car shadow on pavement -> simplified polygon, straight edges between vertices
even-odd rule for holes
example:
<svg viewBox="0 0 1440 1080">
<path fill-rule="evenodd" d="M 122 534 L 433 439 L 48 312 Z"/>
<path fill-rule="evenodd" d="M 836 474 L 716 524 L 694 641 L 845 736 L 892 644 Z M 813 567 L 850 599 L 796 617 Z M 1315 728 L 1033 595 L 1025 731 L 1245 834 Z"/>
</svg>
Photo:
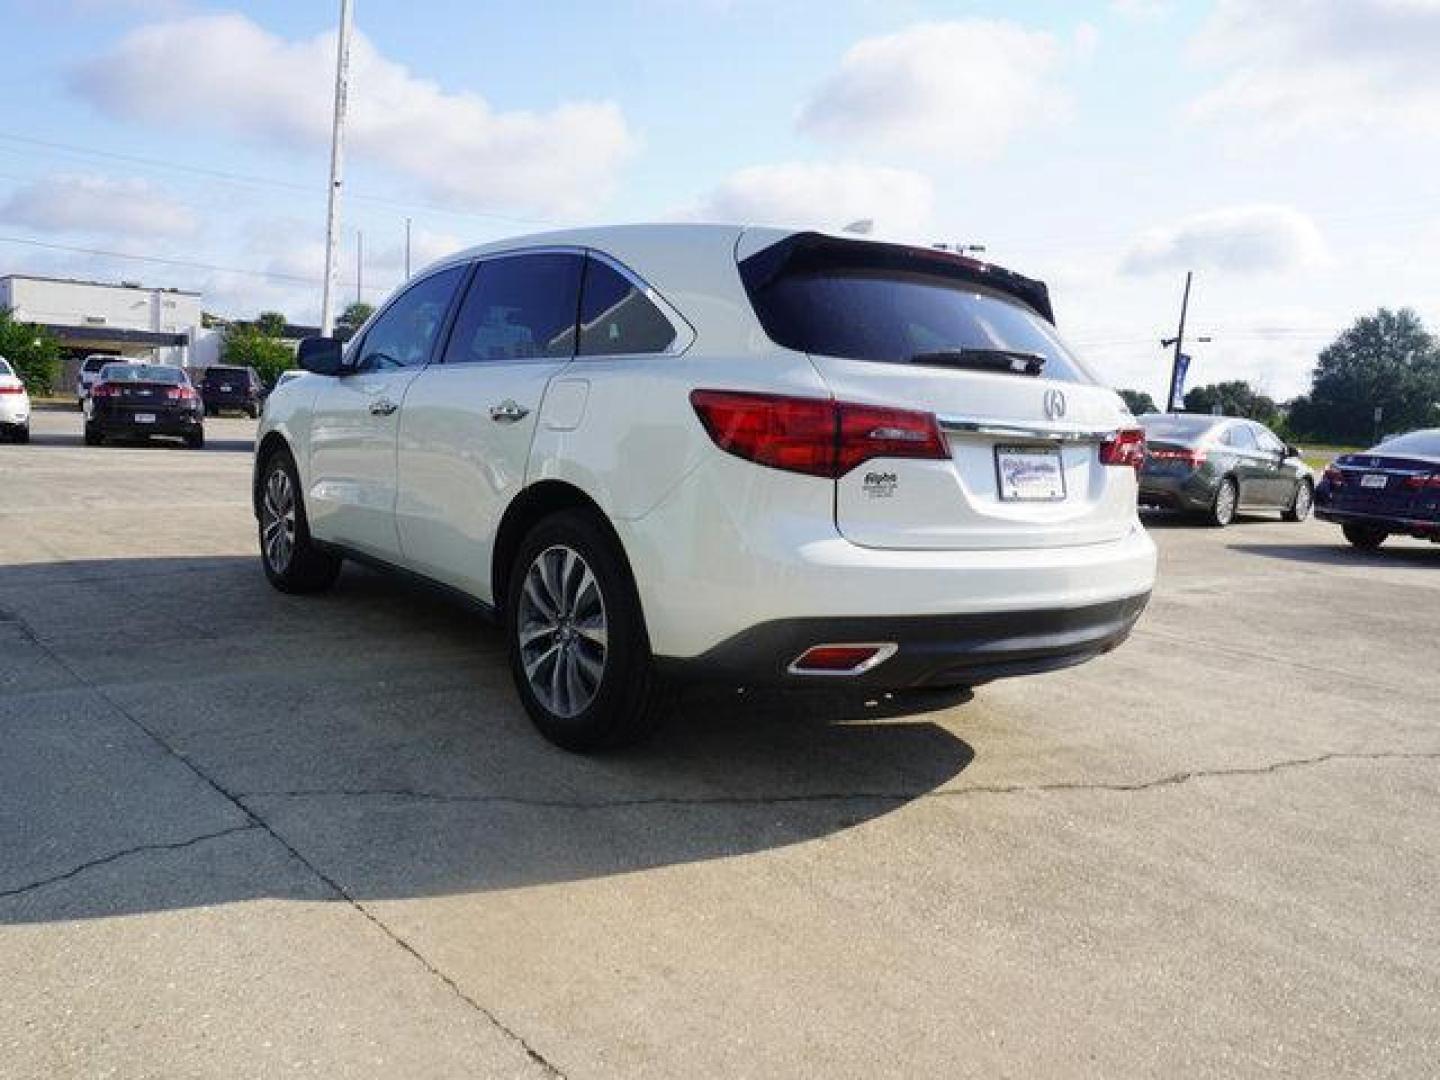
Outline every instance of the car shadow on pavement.
<svg viewBox="0 0 1440 1080">
<path fill-rule="evenodd" d="M 1229 550 L 1278 559 L 1332 566 L 1375 567 L 1407 565 L 1440 567 L 1440 545 L 1416 546 L 1404 546 L 1388 544 L 1375 551 L 1361 551 L 1338 538 L 1334 544 L 1230 544 Z"/>
<path fill-rule="evenodd" d="M 50 449 L 85 449 L 85 445 L 77 413 L 77 427 L 74 433 L 61 433 L 32 430 L 27 448 Z M 100 447 L 87 448 L 99 454 L 110 448 L 143 449 L 158 451 L 170 450 L 194 453 L 178 438 L 136 439 L 110 439 Z M 254 440 L 250 438 L 220 438 L 208 437 L 203 452 L 253 453 Z"/>
<path fill-rule="evenodd" d="M 319 881 L 360 902 L 455 894 L 592 879 L 827 840 L 931 795 L 970 765 L 975 751 L 928 714 L 966 702 L 968 694 L 755 693 L 701 686 L 680 694 L 670 722 L 650 742 L 625 752 L 583 758 L 554 749 L 535 733 L 512 691 L 501 634 L 464 607 L 384 575 L 348 566 L 335 590 L 320 597 L 286 597 L 269 589 L 252 557 L 80 561 L 0 568 L 0 686 L 15 690 L 0 696 L 0 819 L 14 824 L 0 831 L 0 924 L 105 916 L 271 897 L 315 899 Z"/>
</svg>

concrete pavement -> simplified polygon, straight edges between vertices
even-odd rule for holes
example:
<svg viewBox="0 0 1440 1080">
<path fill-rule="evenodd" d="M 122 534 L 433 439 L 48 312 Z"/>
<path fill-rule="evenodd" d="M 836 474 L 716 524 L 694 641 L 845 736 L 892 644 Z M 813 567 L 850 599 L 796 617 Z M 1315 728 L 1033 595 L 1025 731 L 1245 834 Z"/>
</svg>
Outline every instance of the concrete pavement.
<svg viewBox="0 0 1440 1080">
<path fill-rule="evenodd" d="M 576 759 L 539 740 L 512 695 L 498 635 L 468 613 L 404 584 L 349 567 L 331 595 L 297 599 L 272 592 L 259 572 L 247 499 L 249 422 L 210 421 L 208 449 L 80 447 L 78 414 L 40 412 L 31 447 L 0 446 L 0 1057 L 0 1076 L 805 1076 L 1426 1075 L 1440 1050 L 1440 671 L 1440 547 L 1401 540 L 1372 556 L 1344 550 L 1333 527 L 1254 518 L 1222 532 L 1156 520 L 1162 584 L 1134 639 L 1114 655 L 1073 671 L 981 687 L 971 699 L 856 700 L 692 693 L 655 743 L 621 756 Z"/>
</svg>

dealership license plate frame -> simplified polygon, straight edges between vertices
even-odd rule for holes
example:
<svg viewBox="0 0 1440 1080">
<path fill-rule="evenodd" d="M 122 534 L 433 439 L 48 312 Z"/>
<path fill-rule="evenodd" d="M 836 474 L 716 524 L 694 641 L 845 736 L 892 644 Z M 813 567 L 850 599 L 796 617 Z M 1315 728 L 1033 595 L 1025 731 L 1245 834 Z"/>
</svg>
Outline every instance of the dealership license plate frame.
<svg viewBox="0 0 1440 1080">
<path fill-rule="evenodd" d="M 1062 502 L 1067 498 L 1064 465 L 1060 447 L 1052 443 L 1040 444 L 999 444 L 994 447 L 998 497 L 1004 502 Z M 1041 477 L 1028 477 L 1020 467 L 1028 463 L 1032 468 L 1039 462 L 1045 462 Z"/>
</svg>

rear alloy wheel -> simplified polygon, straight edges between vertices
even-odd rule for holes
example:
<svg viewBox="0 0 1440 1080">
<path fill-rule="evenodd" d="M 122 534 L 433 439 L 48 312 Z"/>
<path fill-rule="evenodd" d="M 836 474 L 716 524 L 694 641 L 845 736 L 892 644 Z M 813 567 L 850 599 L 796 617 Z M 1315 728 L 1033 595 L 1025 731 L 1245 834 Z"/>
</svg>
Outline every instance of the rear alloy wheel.
<svg viewBox="0 0 1440 1080">
<path fill-rule="evenodd" d="M 1222 482 L 1217 492 L 1209 514 L 1210 523 L 1217 527 L 1225 527 L 1231 524 L 1235 517 L 1238 504 L 1238 487 L 1234 479 L 1226 477 Z"/>
<path fill-rule="evenodd" d="M 1313 507 L 1313 487 L 1310 481 L 1306 479 L 1299 482 L 1290 508 L 1282 513 L 1284 520 L 1292 522 L 1303 522 L 1309 518 Z"/>
<path fill-rule="evenodd" d="M 262 477 L 259 504 L 259 534 L 262 562 L 267 578 L 275 588 L 288 593 L 305 593 L 323 591 L 333 584 L 342 565 L 339 558 L 318 548 L 310 536 L 295 467 L 287 452 L 274 451 L 267 459 Z"/>
<path fill-rule="evenodd" d="M 1369 551 L 1377 550 L 1385 541 L 1389 534 L 1382 529 L 1372 526 L 1357 524 L 1346 524 L 1341 527 L 1347 541 L 1358 549 Z"/>
<path fill-rule="evenodd" d="M 649 734 L 661 715 L 663 693 L 654 669 L 642 615 L 629 574 L 613 539 L 593 517 L 581 511 L 563 511 L 540 521 L 523 540 L 510 572 L 506 610 L 512 674 L 525 709 L 544 737 L 567 750 L 585 752 L 629 745 Z"/>
</svg>

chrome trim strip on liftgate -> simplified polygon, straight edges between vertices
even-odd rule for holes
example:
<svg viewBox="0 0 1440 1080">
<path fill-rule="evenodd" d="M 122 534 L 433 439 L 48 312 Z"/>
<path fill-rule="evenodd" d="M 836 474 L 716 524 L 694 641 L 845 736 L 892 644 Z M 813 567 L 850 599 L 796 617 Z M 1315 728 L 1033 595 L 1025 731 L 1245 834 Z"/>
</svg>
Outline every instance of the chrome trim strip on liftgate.
<svg viewBox="0 0 1440 1080">
<path fill-rule="evenodd" d="M 1103 442 L 1114 437 L 1119 429 L 1111 428 L 1087 428 L 1068 425 L 1031 425 L 1005 420 L 941 415 L 937 418 L 942 431 L 948 434 L 974 434 L 1013 438 L 1022 438 L 1066 442 Z"/>
</svg>

